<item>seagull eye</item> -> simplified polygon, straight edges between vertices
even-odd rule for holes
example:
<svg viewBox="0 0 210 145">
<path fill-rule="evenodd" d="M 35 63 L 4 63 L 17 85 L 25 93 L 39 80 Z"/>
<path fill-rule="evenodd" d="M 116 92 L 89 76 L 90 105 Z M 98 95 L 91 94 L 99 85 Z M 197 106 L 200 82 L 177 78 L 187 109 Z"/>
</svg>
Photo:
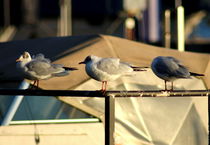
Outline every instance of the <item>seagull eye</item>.
<svg viewBox="0 0 210 145">
<path fill-rule="evenodd" d="M 24 53 L 23 54 L 23 58 L 29 58 L 29 56 L 26 52 Z"/>
<path fill-rule="evenodd" d="M 23 58 L 28 58 L 28 55 L 24 54 L 26 55 L 23 55 Z"/>
</svg>

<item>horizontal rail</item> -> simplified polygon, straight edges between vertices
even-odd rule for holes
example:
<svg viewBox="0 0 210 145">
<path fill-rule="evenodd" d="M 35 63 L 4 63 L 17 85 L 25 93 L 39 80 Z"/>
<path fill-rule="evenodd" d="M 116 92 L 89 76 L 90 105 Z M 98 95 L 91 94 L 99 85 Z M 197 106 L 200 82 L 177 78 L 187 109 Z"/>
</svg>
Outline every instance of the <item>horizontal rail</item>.
<svg viewBox="0 0 210 145">
<path fill-rule="evenodd" d="M 118 91 L 113 91 L 107 92 L 106 96 L 107 95 L 112 95 L 116 97 L 205 97 L 210 95 L 210 90 L 182 90 L 170 91 L 156 90 L 152 91 L 154 90 L 150 91 L 120 91 L 116 92 Z"/>
<path fill-rule="evenodd" d="M 55 119 L 51 120 L 53 119 L 49 120 L 20 120 L 12 121 L 11 120 L 10 125 L 20 125 L 35 124 L 52 124 L 50 123 L 57 124 L 72 123 L 96 123 L 101 121 L 97 118 L 86 118 L 82 119 L 80 118 L 78 119 Z"/>
<path fill-rule="evenodd" d="M 28 89 L 24 90 L 18 89 L 0 89 L 0 95 L 16 95 L 35 96 L 58 96 L 77 97 L 103 97 L 113 95 L 116 97 L 202 97 L 209 96 L 210 94 L 210 90 L 178 90 L 170 91 L 156 90 L 136 91 L 107 91 L 104 93 L 100 91 L 96 91 L 78 90 L 36 90 Z"/>
<path fill-rule="evenodd" d="M 103 93 L 100 91 L 87 91 L 71 90 L 40 90 L 36 89 L 38 90 L 28 89 L 24 90 L 18 89 L 0 89 L 0 95 L 16 95 L 33 96 L 61 96 L 78 97 L 105 97 Z"/>
</svg>

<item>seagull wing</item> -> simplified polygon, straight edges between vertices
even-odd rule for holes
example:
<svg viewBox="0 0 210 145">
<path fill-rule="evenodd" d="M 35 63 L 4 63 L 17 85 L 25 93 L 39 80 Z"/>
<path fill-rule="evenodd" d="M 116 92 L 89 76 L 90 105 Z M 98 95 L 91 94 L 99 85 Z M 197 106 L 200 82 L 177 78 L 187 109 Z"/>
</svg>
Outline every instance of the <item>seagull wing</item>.
<svg viewBox="0 0 210 145">
<path fill-rule="evenodd" d="M 182 65 L 180 61 L 172 57 L 166 57 L 166 58 L 161 60 L 156 67 L 156 71 L 161 74 L 163 74 L 168 77 L 178 77 L 182 78 L 182 77 L 184 78 L 189 76 L 189 73 L 187 69 L 184 65 Z"/>
<path fill-rule="evenodd" d="M 53 71 L 50 63 L 45 62 L 45 61 L 34 60 L 32 61 L 27 64 L 26 63 L 27 71 L 28 73 L 33 74 L 40 76 L 48 75 L 52 73 L 53 73 Z"/>
<path fill-rule="evenodd" d="M 185 78 L 190 77 L 190 74 L 188 70 L 180 61 L 175 58 L 171 57 L 167 57 L 170 59 L 171 65 L 171 66 L 173 73 L 176 77 Z"/>
<path fill-rule="evenodd" d="M 120 60 L 121 59 L 115 58 L 105 58 L 101 59 L 101 60 L 97 62 L 97 69 L 98 69 L 109 74 L 122 74 L 128 72 L 129 72 L 130 69 L 132 69 L 129 65 L 125 63 L 121 63 Z"/>
<path fill-rule="evenodd" d="M 34 60 L 43 61 L 49 63 L 51 63 L 50 59 L 46 58 L 45 58 L 44 54 L 40 53 L 33 57 Z"/>
</svg>

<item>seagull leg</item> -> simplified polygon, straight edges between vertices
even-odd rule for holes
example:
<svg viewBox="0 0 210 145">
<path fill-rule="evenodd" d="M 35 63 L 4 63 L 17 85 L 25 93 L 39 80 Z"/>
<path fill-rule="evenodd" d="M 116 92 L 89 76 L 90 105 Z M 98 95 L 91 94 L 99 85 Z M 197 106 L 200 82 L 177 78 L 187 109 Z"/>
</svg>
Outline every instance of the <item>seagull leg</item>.
<svg viewBox="0 0 210 145">
<path fill-rule="evenodd" d="M 37 89 L 39 86 L 39 80 L 37 80 Z"/>
<path fill-rule="evenodd" d="M 102 86 L 101 91 L 105 90 L 104 89 L 104 81 L 102 81 Z"/>
<path fill-rule="evenodd" d="M 173 91 L 173 80 L 171 83 L 171 91 Z"/>
<path fill-rule="evenodd" d="M 164 80 L 165 86 L 165 91 L 167 91 L 167 82 L 168 81 Z"/>
<path fill-rule="evenodd" d="M 39 85 L 39 80 L 35 80 L 30 88 L 33 89 L 35 89 L 37 87 L 38 89 Z"/>
<path fill-rule="evenodd" d="M 105 86 L 104 91 L 106 91 L 107 85 L 107 81 L 103 82 L 105 83 Z"/>
<path fill-rule="evenodd" d="M 102 89 L 100 90 L 104 95 L 106 91 L 106 89 L 107 81 L 102 81 Z"/>
<path fill-rule="evenodd" d="M 30 89 L 34 89 L 34 88 L 36 84 L 36 80 L 35 80 L 30 88 Z"/>
</svg>

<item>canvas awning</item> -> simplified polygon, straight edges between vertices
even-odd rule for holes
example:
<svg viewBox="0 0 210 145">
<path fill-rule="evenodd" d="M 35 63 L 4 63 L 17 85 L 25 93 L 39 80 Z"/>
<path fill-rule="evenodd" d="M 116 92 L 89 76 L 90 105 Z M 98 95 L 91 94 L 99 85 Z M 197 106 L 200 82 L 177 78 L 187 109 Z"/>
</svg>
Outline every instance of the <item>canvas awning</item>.
<svg viewBox="0 0 210 145">
<path fill-rule="evenodd" d="M 77 86 L 81 84 L 85 81 L 89 79 L 84 70 L 84 66 L 78 64 L 78 62 L 83 61 L 86 56 L 91 54 L 103 57 L 118 57 L 122 60 L 138 66 L 150 66 L 152 59 L 157 56 L 173 56 L 179 59 L 192 71 L 205 74 L 205 78 L 204 76 L 203 79 L 207 87 L 210 88 L 210 54 L 205 54 L 189 52 L 180 52 L 176 50 L 162 48 L 132 41 L 116 37 L 103 35 L 90 35 L 88 36 L 57 37 L 40 39 L 19 41 L 15 41 L 4 43 L 0 43 L 1 53 L 0 61 L 5 63 L 0 63 L 0 80 L 6 80 L 17 79 L 20 77 L 19 74 L 15 73 L 15 61 L 23 51 L 28 51 L 32 54 L 43 53 L 47 57 L 54 61 L 54 63 L 60 63 L 66 66 L 71 66 L 78 67 L 79 71 L 72 72 L 70 76 L 59 78 L 55 78 L 45 81 L 41 81 L 40 87 L 44 89 L 73 89 Z"/>
</svg>

